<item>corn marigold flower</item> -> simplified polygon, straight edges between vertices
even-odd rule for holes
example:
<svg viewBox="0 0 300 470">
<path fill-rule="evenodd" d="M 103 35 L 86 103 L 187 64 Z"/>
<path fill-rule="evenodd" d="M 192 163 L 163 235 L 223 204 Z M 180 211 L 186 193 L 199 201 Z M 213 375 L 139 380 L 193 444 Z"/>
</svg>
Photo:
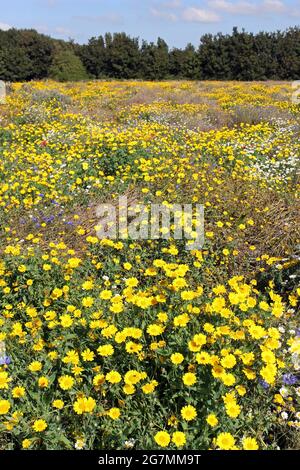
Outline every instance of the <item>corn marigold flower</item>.
<svg viewBox="0 0 300 470">
<path fill-rule="evenodd" d="M 235 445 L 235 440 L 233 436 L 229 433 L 225 432 L 218 434 L 216 441 L 216 445 L 222 450 L 232 450 Z"/>
<path fill-rule="evenodd" d="M 177 365 L 181 364 L 184 360 L 184 356 L 180 353 L 173 353 L 170 358 L 172 363 L 172 364 Z"/>
<path fill-rule="evenodd" d="M 74 402 L 73 407 L 74 410 L 77 414 L 92 413 L 96 406 L 96 404 L 95 400 L 91 397 L 82 397 L 80 398 L 79 398 Z"/>
<path fill-rule="evenodd" d="M 256 440 L 256 439 L 248 437 L 245 437 L 242 442 L 244 451 L 245 450 L 258 450 L 259 448 L 258 444 Z"/>
<path fill-rule="evenodd" d="M 35 420 L 32 426 L 35 432 L 43 432 L 48 426 L 45 420 L 41 419 L 37 419 L 39 420 Z"/>
<path fill-rule="evenodd" d="M 161 447 L 167 447 L 169 444 L 171 439 L 169 433 L 165 431 L 160 431 L 156 433 L 154 437 L 155 442 Z"/>
<path fill-rule="evenodd" d="M 24 439 L 22 442 L 22 447 L 23 449 L 27 449 L 31 446 L 32 442 L 30 439 Z"/>
<path fill-rule="evenodd" d="M 184 406 L 181 410 L 181 415 L 183 419 L 187 421 L 191 421 L 197 417 L 197 412 L 195 407 L 191 405 L 186 405 L 188 406 Z"/>
<path fill-rule="evenodd" d="M 172 435 L 172 441 L 176 446 L 177 447 L 183 447 L 186 443 L 186 437 L 184 433 L 179 431 L 175 431 Z"/>
<path fill-rule="evenodd" d="M 218 420 L 218 419 L 215 414 L 209 414 L 206 419 L 206 422 L 212 427 L 218 426 L 217 425 L 219 421 Z"/>
<path fill-rule="evenodd" d="M 9 401 L 4 399 L 0 399 L 0 415 L 3 415 L 8 413 L 11 407 L 11 405 Z"/>
<path fill-rule="evenodd" d="M 64 375 L 64 376 L 59 377 L 58 381 L 60 388 L 64 390 L 68 390 L 72 388 L 75 382 L 74 378 L 68 375 Z"/>
<path fill-rule="evenodd" d="M 182 380 L 184 384 L 184 385 L 188 386 L 192 386 L 196 383 L 197 379 L 196 374 L 190 372 L 183 374 Z"/>
<path fill-rule="evenodd" d="M 115 420 L 119 419 L 119 418 L 121 414 L 121 412 L 119 408 L 114 407 L 112 408 L 111 409 L 107 411 L 107 415 L 112 419 Z"/>
<path fill-rule="evenodd" d="M 55 399 L 52 403 L 52 406 L 55 408 L 60 410 L 61 409 L 64 407 L 64 402 L 62 400 L 58 399 L 56 401 Z"/>
<path fill-rule="evenodd" d="M 111 383 L 112 384 L 116 384 L 120 382 L 121 382 L 122 378 L 118 371 L 113 370 L 106 374 L 106 378 L 107 382 Z"/>
</svg>

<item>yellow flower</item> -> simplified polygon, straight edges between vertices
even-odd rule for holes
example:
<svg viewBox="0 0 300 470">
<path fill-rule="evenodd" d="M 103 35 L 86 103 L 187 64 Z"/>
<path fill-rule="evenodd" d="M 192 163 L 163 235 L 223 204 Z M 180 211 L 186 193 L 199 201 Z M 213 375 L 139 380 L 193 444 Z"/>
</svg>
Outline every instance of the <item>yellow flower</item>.
<svg viewBox="0 0 300 470">
<path fill-rule="evenodd" d="M 135 287 L 137 286 L 139 282 L 136 278 L 132 277 L 133 278 L 127 278 L 125 282 L 126 286 L 131 287 Z"/>
<path fill-rule="evenodd" d="M 5 371 L 0 371 L 0 389 L 7 389 L 8 387 L 8 383 L 12 380 L 9 377 L 7 372 Z"/>
<path fill-rule="evenodd" d="M 100 346 L 99 346 L 97 350 L 98 354 L 103 357 L 112 356 L 114 353 L 114 347 L 112 345 L 108 344 Z"/>
<path fill-rule="evenodd" d="M 236 383 L 236 380 L 233 374 L 229 373 L 223 373 L 220 378 L 225 385 L 230 387 Z"/>
<path fill-rule="evenodd" d="M 181 410 L 181 415 L 184 420 L 189 421 L 190 421 L 196 418 L 197 416 L 197 412 L 194 406 L 190 405 L 186 405 L 188 406 L 184 406 Z"/>
<path fill-rule="evenodd" d="M 221 364 L 224 368 L 228 368 L 229 369 L 234 367 L 236 363 L 236 359 L 234 355 L 232 354 L 228 354 L 221 360 Z"/>
<path fill-rule="evenodd" d="M 123 390 L 126 395 L 131 395 L 135 393 L 136 389 L 133 384 L 127 384 L 127 383 L 123 386 Z"/>
<path fill-rule="evenodd" d="M 127 270 L 131 270 L 132 266 L 131 263 L 127 262 L 123 264 L 124 269 Z"/>
<path fill-rule="evenodd" d="M 92 351 L 88 348 L 84 350 L 81 354 L 84 361 L 89 362 L 94 360 L 95 356 L 94 352 Z"/>
<path fill-rule="evenodd" d="M 134 385 L 138 383 L 142 378 L 142 373 L 138 372 L 140 371 L 132 370 L 130 370 L 125 374 L 124 379 L 125 383 L 128 384 Z"/>
<path fill-rule="evenodd" d="M 153 393 L 153 392 L 158 384 L 158 382 L 154 380 L 142 386 L 142 389 L 143 393 L 148 394 Z"/>
<path fill-rule="evenodd" d="M 94 285 L 95 284 L 91 281 L 85 281 L 82 285 L 82 289 L 85 290 L 89 290 L 93 289 Z"/>
<path fill-rule="evenodd" d="M 0 415 L 7 414 L 11 407 L 11 405 L 9 401 L 4 399 L 0 399 Z"/>
<path fill-rule="evenodd" d="M 82 305 L 85 307 L 91 307 L 94 303 L 94 299 L 91 297 L 84 297 L 82 300 Z"/>
<path fill-rule="evenodd" d="M 99 297 L 104 300 L 109 300 L 112 296 L 112 292 L 109 290 L 104 290 L 100 293 Z"/>
<path fill-rule="evenodd" d="M 241 408 L 238 404 L 234 403 L 226 405 L 226 412 L 229 417 L 234 418 L 238 417 L 241 412 Z"/>
<path fill-rule="evenodd" d="M 115 303 L 109 308 L 111 312 L 116 313 L 120 313 L 124 310 L 124 306 L 122 302 L 117 302 Z"/>
<path fill-rule="evenodd" d="M 38 386 L 41 388 L 47 388 L 49 384 L 49 381 L 47 377 L 43 376 L 38 379 Z"/>
<path fill-rule="evenodd" d="M 95 407 L 96 407 L 96 403 L 94 399 L 91 397 L 82 397 L 80 398 L 79 398 L 74 402 L 73 407 L 74 411 L 78 414 L 88 413 L 92 413 Z"/>
<path fill-rule="evenodd" d="M 161 326 L 156 324 L 152 324 L 147 327 L 147 333 L 152 336 L 157 336 L 162 334 L 164 330 L 164 327 Z"/>
<path fill-rule="evenodd" d="M 32 426 L 35 432 L 43 432 L 48 426 L 45 420 L 41 419 L 37 419 L 39 420 L 35 420 L 33 425 Z"/>
<path fill-rule="evenodd" d="M 171 439 L 169 434 L 165 431 L 158 431 L 154 437 L 155 442 L 161 447 L 167 447 L 169 444 Z"/>
<path fill-rule="evenodd" d="M 198 364 L 209 364 L 210 362 L 210 355 L 206 352 L 202 351 L 204 352 L 197 353 L 196 356 L 196 360 Z"/>
<path fill-rule="evenodd" d="M 244 438 L 242 442 L 243 444 L 243 449 L 246 450 L 258 450 L 259 448 L 259 447 L 257 443 L 256 439 L 248 437 L 246 438 Z"/>
<path fill-rule="evenodd" d="M 120 417 L 121 413 L 119 408 L 114 407 L 110 409 L 107 413 L 107 414 L 111 419 L 116 420 Z"/>
<path fill-rule="evenodd" d="M 61 409 L 64 407 L 64 402 L 62 400 L 58 399 L 56 401 L 55 399 L 52 403 L 52 405 L 54 408 Z"/>
<path fill-rule="evenodd" d="M 69 314 L 65 314 L 61 316 L 60 317 L 60 322 L 63 328 L 68 328 L 73 325 L 73 320 L 71 316 Z"/>
<path fill-rule="evenodd" d="M 31 444 L 31 440 L 29 439 L 24 439 L 22 442 L 22 447 L 23 449 L 27 449 L 29 448 Z"/>
<path fill-rule="evenodd" d="M 244 396 L 246 393 L 246 388 L 243 386 L 239 385 L 235 387 L 235 388 L 240 396 Z"/>
<path fill-rule="evenodd" d="M 106 374 L 106 380 L 110 383 L 115 384 L 119 383 L 122 379 L 121 375 L 117 372 L 117 371 L 113 370 Z"/>
<path fill-rule="evenodd" d="M 29 439 L 23 439 L 22 444 L 22 449 L 28 449 L 31 445 L 31 440 Z"/>
<path fill-rule="evenodd" d="M 196 374 L 188 372 L 189 373 L 185 373 L 182 378 L 183 382 L 186 386 L 192 386 L 196 383 L 197 379 Z"/>
<path fill-rule="evenodd" d="M 220 433 L 217 437 L 216 444 L 221 450 L 228 450 L 232 449 L 235 445 L 235 440 L 233 436 L 229 433 L 228 433 L 222 432 L 224 433 Z"/>
<path fill-rule="evenodd" d="M 218 419 L 215 414 L 209 414 L 206 419 L 206 421 L 211 427 L 215 427 L 218 423 L 219 422 Z"/>
<path fill-rule="evenodd" d="M 271 364 L 276 362 L 276 358 L 273 352 L 269 350 L 264 350 L 261 355 L 263 362 L 268 363 L 266 364 Z"/>
<path fill-rule="evenodd" d="M 12 394 L 13 398 L 20 398 L 24 396 L 25 394 L 25 388 L 21 386 L 17 386 L 12 389 Z"/>
<path fill-rule="evenodd" d="M 173 353 L 171 356 L 171 361 L 174 365 L 178 365 L 182 363 L 184 359 L 184 356 L 180 353 Z"/>
<path fill-rule="evenodd" d="M 74 384 L 75 381 L 74 378 L 68 375 L 64 375 L 66 376 L 61 376 L 58 380 L 59 386 L 64 390 L 68 390 L 72 388 Z"/>
<path fill-rule="evenodd" d="M 271 385 L 275 383 L 277 370 L 275 365 L 273 364 L 268 364 L 268 365 L 264 367 L 260 370 L 260 374 L 265 381 L 269 384 L 271 384 Z"/>
<path fill-rule="evenodd" d="M 179 316 L 174 317 L 173 324 L 174 322 L 174 326 L 179 327 L 184 327 L 189 323 L 190 319 L 189 315 L 185 313 L 186 314 L 177 315 Z"/>
<path fill-rule="evenodd" d="M 179 431 L 175 431 L 172 435 L 172 441 L 176 446 L 177 447 L 182 447 L 185 445 L 186 441 L 186 437 L 184 433 Z"/>
<path fill-rule="evenodd" d="M 69 258 L 68 261 L 68 265 L 72 268 L 77 268 L 81 262 L 82 261 L 78 258 Z"/>
<path fill-rule="evenodd" d="M 93 379 L 93 385 L 97 388 L 101 386 L 105 381 L 105 375 L 103 374 L 97 374 Z"/>
<path fill-rule="evenodd" d="M 32 372 L 36 372 L 41 370 L 42 368 L 42 363 L 38 361 L 33 361 L 28 367 L 28 369 Z"/>
</svg>

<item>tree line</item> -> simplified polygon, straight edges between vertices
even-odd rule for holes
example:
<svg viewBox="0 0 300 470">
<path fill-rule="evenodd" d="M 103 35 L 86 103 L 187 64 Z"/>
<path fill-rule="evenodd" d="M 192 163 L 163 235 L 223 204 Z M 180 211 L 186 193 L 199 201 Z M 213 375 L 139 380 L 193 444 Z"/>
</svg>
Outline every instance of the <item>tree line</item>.
<svg viewBox="0 0 300 470">
<path fill-rule="evenodd" d="M 124 33 L 107 33 L 103 36 L 92 37 L 87 44 L 79 45 L 72 40 L 66 41 L 58 40 L 39 33 L 33 29 L 0 31 L 0 79 L 7 81 L 25 81 L 52 78 L 60 81 L 109 78 L 154 80 L 175 79 L 208 80 L 293 80 L 300 79 L 300 27 L 293 27 L 284 31 L 251 33 L 240 31 L 235 27 L 231 34 L 206 34 L 202 36 L 198 48 L 189 43 L 185 48 L 170 48 L 162 38 L 158 38 L 156 42 L 141 41 Z"/>
</svg>

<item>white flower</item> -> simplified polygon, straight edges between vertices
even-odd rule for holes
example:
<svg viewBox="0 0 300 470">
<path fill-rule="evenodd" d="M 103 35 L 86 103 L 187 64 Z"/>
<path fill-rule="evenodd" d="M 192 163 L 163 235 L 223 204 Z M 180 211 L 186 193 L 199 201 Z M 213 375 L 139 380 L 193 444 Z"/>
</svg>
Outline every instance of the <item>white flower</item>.
<svg viewBox="0 0 300 470">
<path fill-rule="evenodd" d="M 288 413 L 284 412 L 282 412 L 281 415 L 282 419 L 287 420 L 288 418 Z"/>
<path fill-rule="evenodd" d="M 288 388 L 284 387 L 280 388 L 280 392 L 279 390 L 281 396 L 285 398 L 289 395 L 289 391 Z"/>
<path fill-rule="evenodd" d="M 125 441 L 124 444 L 125 448 L 129 449 L 134 447 L 135 443 L 135 439 L 131 438 L 130 439 Z"/>
<path fill-rule="evenodd" d="M 83 439 L 77 439 L 75 443 L 75 449 L 78 450 L 82 450 L 84 448 L 85 442 Z"/>
</svg>

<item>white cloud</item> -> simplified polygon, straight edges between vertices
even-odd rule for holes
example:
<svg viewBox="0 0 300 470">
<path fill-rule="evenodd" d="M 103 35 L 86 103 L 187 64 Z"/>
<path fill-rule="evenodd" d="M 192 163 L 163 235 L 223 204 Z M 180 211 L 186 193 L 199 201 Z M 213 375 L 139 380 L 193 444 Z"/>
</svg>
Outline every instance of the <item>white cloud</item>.
<svg viewBox="0 0 300 470">
<path fill-rule="evenodd" d="M 212 0 L 208 2 L 210 7 L 217 11 L 222 11 L 226 13 L 232 14 L 249 15 L 255 15 L 267 13 L 288 13 L 288 8 L 286 4 L 281 0 L 264 0 L 260 2 L 250 2 L 246 0 L 241 0 L 236 2 L 225 0 Z"/>
<path fill-rule="evenodd" d="M 182 17 L 185 21 L 189 22 L 210 23 L 219 22 L 221 19 L 219 15 L 215 12 L 210 10 L 206 10 L 194 7 L 189 7 L 183 11 Z"/>
<path fill-rule="evenodd" d="M 54 32 L 59 34 L 62 35 L 71 35 L 72 33 L 73 32 L 69 29 L 62 27 L 56 27 L 55 29 L 54 27 Z"/>
<path fill-rule="evenodd" d="M 280 0 L 264 0 L 263 4 L 263 8 L 265 11 L 276 12 L 284 12 L 289 8 Z"/>
<path fill-rule="evenodd" d="M 252 2 L 244 1 L 233 2 L 225 0 L 213 0 L 209 2 L 210 7 L 212 7 L 217 10 L 221 10 L 227 13 L 234 14 L 252 14 L 257 12 L 257 5 Z"/>
<path fill-rule="evenodd" d="M 12 28 L 11 26 L 5 23 L 0 22 L 0 30 L 6 31 Z"/>
<path fill-rule="evenodd" d="M 164 2 L 160 5 L 163 6 L 161 7 L 173 9 L 178 8 L 180 8 L 182 4 L 181 0 L 170 0 L 168 1 Z"/>
<path fill-rule="evenodd" d="M 40 33 L 44 34 L 48 34 L 50 31 L 48 26 L 44 25 L 33 25 L 33 28 L 37 30 Z"/>
<path fill-rule="evenodd" d="M 102 23 L 107 23 L 105 22 L 111 23 L 118 24 L 122 23 L 123 19 L 124 18 L 120 15 L 116 13 L 107 13 L 107 14 L 95 16 L 87 15 L 81 15 L 73 16 L 73 19 L 81 21 L 89 22 Z"/>
<path fill-rule="evenodd" d="M 164 19 L 168 21 L 176 21 L 177 19 L 177 15 L 171 12 L 161 11 L 155 8 L 151 8 L 150 11 L 151 15 L 158 18 Z"/>
</svg>

